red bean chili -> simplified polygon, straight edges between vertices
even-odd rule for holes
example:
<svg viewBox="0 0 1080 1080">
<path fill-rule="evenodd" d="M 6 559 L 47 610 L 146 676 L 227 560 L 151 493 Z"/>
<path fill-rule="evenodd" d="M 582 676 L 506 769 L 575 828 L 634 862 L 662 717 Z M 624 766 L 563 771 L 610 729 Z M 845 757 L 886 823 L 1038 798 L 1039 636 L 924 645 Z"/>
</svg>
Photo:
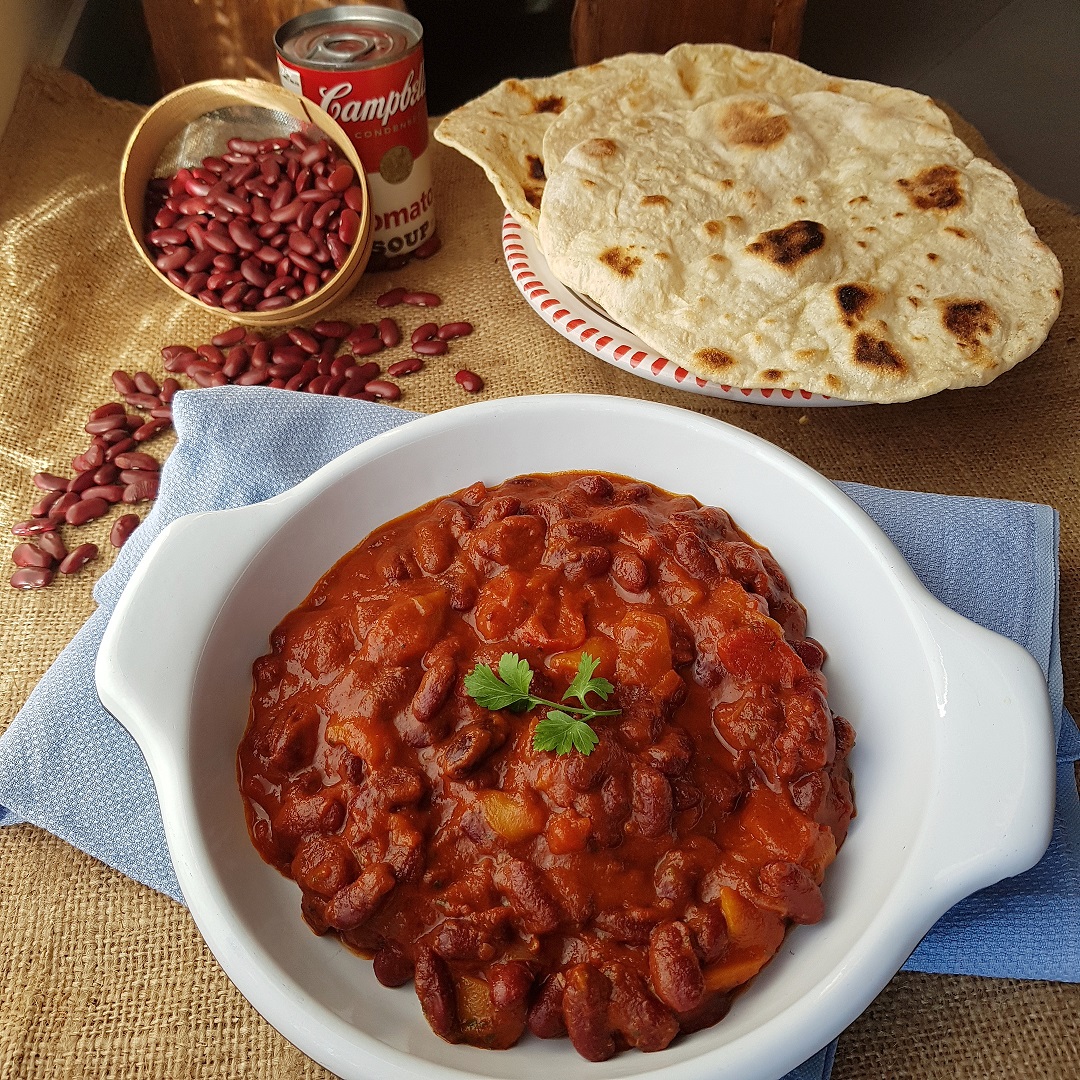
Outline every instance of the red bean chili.
<svg viewBox="0 0 1080 1080">
<path fill-rule="evenodd" d="M 331 933 L 374 962 L 376 977 L 394 987 L 413 977 L 423 1011 L 435 1032 L 450 1041 L 504 1049 L 529 1029 L 543 1038 L 568 1035 L 581 1055 L 599 1061 L 628 1046 L 652 1051 L 724 1017 L 736 992 L 776 954 L 790 922 L 813 923 L 824 915 L 820 884 L 854 814 L 846 757 L 855 738 L 850 725 L 827 707 L 822 648 L 806 635 L 806 615 L 769 552 L 744 535 L 725 512 L 623 477 L 581 473 L 516 478 L 489 490 L 481 482 L 378 528 L 325 575 L 304 603 L 273 630 L 270 652 L 256 661 L 249 723 L 237 756 L 251 839 L 264 859 L 300 884 L 303 916 L 317 934 Z M 533 737 L 544 708 L 518 713 L 481 708 L 462 683 L 477 664 L 495 668 L 505 652 L 517 653 L 534 671 L 531 693 L 561 701 L 586 651 L 615 688 L 607 704 L 621 713 L 592 720 L 599 741 L 589 754 L 538 751 Z"/>
</svg>

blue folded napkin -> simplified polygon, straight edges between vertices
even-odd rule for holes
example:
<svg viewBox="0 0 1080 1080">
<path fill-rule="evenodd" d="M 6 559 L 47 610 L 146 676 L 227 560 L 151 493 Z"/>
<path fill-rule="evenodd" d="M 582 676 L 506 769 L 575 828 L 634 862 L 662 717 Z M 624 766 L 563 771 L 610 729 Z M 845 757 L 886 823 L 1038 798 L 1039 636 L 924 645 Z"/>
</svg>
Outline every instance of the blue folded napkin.
<svg viewBox="0 0 1080 1080">
<path fill-rule="evenodd" d="M 337 456 L 370 437 L 415 419 L 415 415 L 380 405 L 260 388 L 226 387 L 178 394 L 173 403 L 179 443 L 164 465 L 158 501 L 94 589 L 99 608 L 48 671 L 0 741 L 0 825 L 30 820 L 138 881 L 184 902 L 167 851 L 153 784 L 134 740 L 102 708 L 94 690 L 94 661 L 104 628 L 130 575 L 151 541 L 168 523 L 185 514 L 247 505 L 288 489 Z M 1059 735 L 1058 803 L 1052 844 L 1039 866 L 963 900 L 934 926 L 904 966 L 910 970 L 1080 982 L 1080 808 L 1071 764 L 1080 756 L 1080 733 L 1064 709 L 1058 634 L 1057 514 L 1043 505 L 884 490 L 853 484 L 839 485 L 885 530 L 932 593 L 957 612 L 1020 643 L 1036 658 L 1046 676 Z M 824 1080 L 832 1069 L 833 1044 L 792 1072 L 787 1080 Z"/>
</svg>

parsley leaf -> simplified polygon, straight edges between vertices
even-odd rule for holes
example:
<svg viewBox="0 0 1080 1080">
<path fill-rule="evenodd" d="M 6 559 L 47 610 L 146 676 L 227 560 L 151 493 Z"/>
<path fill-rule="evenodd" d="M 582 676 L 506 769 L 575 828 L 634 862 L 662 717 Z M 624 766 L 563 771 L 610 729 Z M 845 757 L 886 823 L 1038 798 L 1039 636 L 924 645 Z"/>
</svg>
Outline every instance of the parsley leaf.
<svg viewBox="0 0 1080 1080">
<path fill-rule="evenodd" d="M 495 711 L 505 708 L 516 706 L 529 696 L 527 691 L 523 694 L 518 690 L 504 683 L 488 666 L 478 663 L 473 671 L 465 677 L 464 686 L 467 693 L 482 707 Z"/>
<path fill-rule="evenodd" d="M 615 688 L 607 679 L 593 677 L 599 661 L 585 652 L 581 656 L 577 672 L 562 701 L 575 696 L 581 703 L 581 707 L 562 704 L 531 694 L 531 686 L 534 674 L 529 664 L 515 653 L 504 653 L 500 658 L 497 674 L 488 666 L 479 663 L 464 679 L 465 690 L 482 707 L 494 710 L 507 708 L 515 712 L 524 712 L 541 705 L 549 710 L 534 730 L 534 748 L 543 751 L 553 750 L 560 755 L 575 749 L 587 756 L 598 743 L 600 738 L 588 723 L 595 718 L 620 714 L 620 709 L 597 710 L 587 704 L 586 695 L 592 691 L 605 701 Z"/>
<path fill-rule="evenodd" d="M 529 696 L 533 673 L 527 661 L 522 659 L 515 653 L 505 653 L 501 656 L 498 666 L 498 673 L 502 680 L 511 688 L 518 691 L 521 697 Z"/>
<path fill-rule="evenodd" d="M 538 723 L 534 733 L 534 748 L 538 750 L 553 750 L 560 755 L 566 754 L 575 749 L 584 754 L 589 754 L 599 741 L 597 734 L 583 719 L 575 718 L 560 710 L 550 709 L 544 719 Z"/>
<path fill-rule="evenodd" d="M 587 709 L 586 695 L 590 692 L 595 692 L 602 700 L 606 700 L 615 689 L 610 682 L 603 678 L 593 678 L 594 673 L 600 662 L 598 658 L 592 657 L 589 653 L 583 652 L 580 658 L 578 670 L 567 691 L 563 696 L 563 701 L 575 696 Z"/>
</svg>

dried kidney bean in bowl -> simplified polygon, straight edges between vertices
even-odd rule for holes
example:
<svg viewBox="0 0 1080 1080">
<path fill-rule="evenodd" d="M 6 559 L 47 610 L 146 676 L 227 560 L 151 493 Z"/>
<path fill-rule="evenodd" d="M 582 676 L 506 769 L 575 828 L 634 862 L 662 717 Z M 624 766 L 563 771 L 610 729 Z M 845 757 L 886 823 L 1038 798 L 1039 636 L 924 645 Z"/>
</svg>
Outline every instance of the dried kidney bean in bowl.
<svg viewBox="0 0 1080 1080">
<path fill-rule="evenodd" d="M 382 526 L 334 566 L 271 636 L 271 651 L 256 661 L 248 727 L 239 749 L 239 773 L 251 837 L 262 857 L 299 884 L 307 924 L 374 961 L 376 977 L 390 987 L 412 980 L 432 1030 L 449 1041 L 505 1049 L 529 1030 L 543 1038 L 566 1036 L 591 1061 L 631 1047 L 652 1051 L 723 1018 L 734 996 L 776 953 L 790 923 L 816 923 L 824 913 L 819 887 L 854 814 L 847 760 L 853 730 L 827 707 L 823 649 L 806 635 L 805 613 L 769 552 L 743 534 L 726 513 L 622 476 L 568 473 L 517 477 L 491 490 L 478 483 Z"/>
</svg>

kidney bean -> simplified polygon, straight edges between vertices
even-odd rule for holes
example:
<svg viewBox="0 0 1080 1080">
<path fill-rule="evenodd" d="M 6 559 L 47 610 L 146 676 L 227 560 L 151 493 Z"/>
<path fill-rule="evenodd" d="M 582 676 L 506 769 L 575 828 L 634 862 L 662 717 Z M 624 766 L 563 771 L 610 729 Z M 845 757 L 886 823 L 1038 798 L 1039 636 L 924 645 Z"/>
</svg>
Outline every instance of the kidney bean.
<svg viewBox="0 0 1080 1080">
<path fill-rule="evenodd" d="M 129 504 L 144 501 L 151 501 L 157 497 L 159 482 L 157 474 L 154 474 L 125 485 L 122 501 Z"/>
<path fill-rule="evenodd" d="M 228 255 L 235 255 L 238 250 L 237 245 L 229 235 L 215 232 L 207 231 L 205 239 L 206 245 L 221 254 Z"/>
<path fill-rule="evenodd" d="M 59 571 L 64 574 L 73 574 L 98 556 L 98 547 L 90 542 L 79 546 L 71 551 L 61 562 L 59 566 Z"/>
<path fill-rule="evenodd" d="M 343 191 L 343 199 L 347 207 L 356 212 L 361 212 L 364 207 L 364 196 L 362 188 L 354 184 Z"/>
<path fill-rule="evenodd" d="M 360 342 L 365 341 L 378 336 L 378 327 L 373 323 L 363 323 L 358 325 L 347 335 L 345 339 L 348 345 L 354 346 Z"/>
<path fill-rule="evenodd" d="M 45 472 L 39 472 L 34 475 L 32 479 L 35 486 L 47 492 L 67 490 L 69 479 L 57 475 Z"/>
<path fill-rule="evenodd" d="M 125 395 L 125 400 L 127 404 L 133 407 L 144 410 L 149 410 L 160 405 L 160 400 L 157 396 L 147 393 L 136 393 Z"/>
<path fill-rule="evenodd" d="M 398 287 L 390 290 L 379 296 L 376 301 L 377 306 L 386 308 L 399 305 L 402 301 L 408 290 Z"/>
<path fill-rule="evenodd" d="M 395 378 L 419 372 L 424 369 L 424 364 L 420 357 L 410 357 L 392 364 L 387 370 L 388 375 Z"/>
<path fill-rule="evenodd" d="M 151 475 L 157 475 L 157 470 L 153 470 L 134 468 L 128 468 L 120 470 L 119 479 L 120 485 L 125 485 L 138 482 L 147 478 Z"/>
<path fill-rule="evenodd" d="M 441 249 L 442 243 L 441 239 L 437 231 L 429 238 L 411 252 L 413 257 L 420 260 L 425 260 L 435 254 Z"/>
<path fill-rule="evenodd" d="M 682 921 L 667 921 L 657 926 L 651 934 L 649 949 L 649 968 L 651 988 L 658 998 L 675 1012 L 687 1012 L 699 1005 L 706 989 L 699 960 L 694 950 L 689 928 Z"/>
<path fill-rule="evenodd" d="M 337 233 L 342 243 L 351 247 L 356 241 L 360 232 L 360 218 L 356 211 L 346 208 L 339 215 Z"/>
<path fill-rule="evenodd" d="M 134 439 L 128 436 L 113 444 L 106 452 L 106 461 L 113 464 L 118 456 L 133 448 L 136 444 Z"/>
<path fill-rule="evenodd" d="M 299 327 L 295 327 L 287 331 L 288 338 L 294 343 L 297 348 L 310 355 L 318 353 L 320 349 L 320 343 L 311 333 Z"/>
<path fill-rule="evenodd" d="M 313 216 L 312 222 L 314 227 L 324 229 L 333 216 L 341 207 L 341 200 L 336 198 L 332 198 L 321 204 Z"/>
<path fill-rule="evenodd" d="M 137 442 L 143 442 L 152 438 L 161 431 L 166 429 L 171 426 L 171 422 L 165 419 L 155 418 L 145 423 L 133 432 L 133 439 Z M 213 385 L 224 385 L 224 377 L 219 375 L 221 382 Z"/>
<path fill-rule="evenodd" d="M 268 366 L 261 366 L 251 368 L 237 377 L 234 381 L 236 385 L 247 386 L 261 385 L 271 378 Z"/>
<path fill-rule="evenodd" d="M 17 523 L 11 527 L 11 531 L 13 535 L 22 537 L 39 536 L 43 534 L 52 532 L 58 526 L 54 516 L 59 505 L 70 496 L 65 493 L 50 510 L 49 517 L 44 519 L 32 519 Z M 77 501 L 78 496 L 72 496 Z"/>
<path fill-rule="evenodd" d="M 154 224 L 159 228 L 169 228 L 179 219 L 180 215 L 174 211 L 168 209 L 163 207 L 157 213 L 154 218 Z"/>
<path fill-rule="evenodd" d="M 436 294 L 428 292 L 405 292 L 402 298 L 402 302 L 408 305 L 417 306 L 439 306 L 441 303 L 441 298 Z"/>
<path fill-rule="evenodd" d="M 381 372 L 380 366 L 377 362 L 369 361 L 370 362 L 347 369 L 345 373 L 347 380 L 357 382 L 362 386 L 373 379 L 377 378 Z"/>
<path fill-rule="evenodd" d="M 92 498 L 84 501 L 80 501 L 69 507 L 65 514 L 65 519 L 68 524 L 79 526 L 106 514 L 110 504 L 104 498 Z"/>
<path fill-rule="evenodd" d="M 372 355 L 383 350 L 385 343 L 384 338 L 376 337 L 358 341 L 351 344 L 352 353 L 356 357 L 360 357 Z"/>
<path fill-rule="evenodd" d="M 398 943 L 388 940 L 373 956 L 373 971 L 380 984 L 389 987 L 397 987 L 403 985 L 413 977 L 413 965 Z"/>
<path fill-rule="evenodd" d="M 326 238 L 326 242 L 334 268 L 340 268 L 344 263 L 348 254 L 348 249 L 342 240 L 335 233 L 330 233 Z"/>
<path fill-rule="evenodd" d="M 121 469 L 136 469 L 152 471 L 158 471 L 161 463 L 151 455 L 140 451 L 129 450 L 122 453 L 115 458 L 115 464 Z"/>
<path fill-rule="evenodd" d="M 251 367 L 260 367 L 268 364 L 271 356 L 271 346 L 269 342 L 265 341 L 260 341 L 252 345 L 251 356 Z"/>
<path fill-rule="evenodd" d="M 263 299 L 256 304 L 255 309 L 259 311 L 274 310 L 290 305 L 293 301 L 288 295 L 274 295 Z"/>
<path fill-rule="evenodd" d="M 12 550 L 11 561 L 19 568 L 29 568 L 33 567 L 47 569 L 52 567 L 54 560 L 53 556 L 36 545 L 29 543 L 21 543 Z"/>
<path fill-rule="evenodd" d="M 331 338 L 344 339 L 354 332 L 350 324 L 344 321 L 332 320 L 320 320 L 311 328 L 311 332 L 323 338 Z"/>
<path fill-rule="evenodd" d="M 116 413 L 104 416 L 97 419 L 88 421 L 84 426 L 84 430 L 88 433 L 93 435 L 105 433 L 125 426 L 126 420 L 123 414 Z"/>
<path fill-rule="evenodd" d="M 355 178 L 354 169 L 346 162 L 342 162 L 327 175 L 327 187 L 334 192 L 344 192 L 352 185 Z"/>
<path fill-rule="evenodd" d="M 72 458 L 71 463 L 72 467 L 78 475 L 88 471 L 92 468 L 82 453 Z"/>
<path fill-rule="evenodd" d="M 188 349 L 164 361 L 165 370 L 172 372 L 177 372 L 186 373 L 187 365 L 192 361 L 197 359 L 197 354 L 192 350 Z M 131 389 L 127 391 L 120 390 L 121 393 L 128 392 L 133 392 L 135 388 L 133 383 L 131 383 Z"/>
<path fill-rule="evenodd" d="M 608 1013 L 611 990 L 611 983 L 604 974 L 590 963 L 576 964 L 564 972 L 563 1021 L 574 1048 L 589 1061 L 601 1061 L 609 1059 L 616 1051 Z"/>
<path fill-rule="evenodd" d="M 411 341 L 414 346 L 422 342 L 428 341 L 434 338 L 439 328 L 436 323 L 430 322 L 421 325 L 412 332 Z"/>
<path fill-rule="evenodd" d="M 472 393 L 481 392 L 484 388 L 484 381 L 479 375 L 466 369 L 460 369 L 455 375 L 455 381 L 467 392 Z"/>
<path fill-rule="evenodd" d="M 444 341 L 437 340 L 425 340 L 414 343 L 412 346 L 413 351 L 421 355 L 428 356 L 444 355 L 448 350 L 448 346 Z"/>
<path fill-rule="evenodd" d="M 452 977 L 448 965 L 428 945 L 417 946 L 414 976 L 415 989 L 425 1017 L 434 1032 L 448 1041 L 454 1042 L 459 1039 L 456 999 Z"/>
<path fill-rule="evenodd" d="M 161 247 L 168 246 L 183 245 L 188 242 L 189 237 L 183 230 L 175 228 L 164 228 L 155 230 L 147 234 L 148 242 L 155 246 Z"/>
<path fill-rule="evenodd" d="M 140 522 L 138 515 L 132 514 L 125 514 L 118 518 L 114 523 L 110 532 L 110 542 L 113 547 L 118 548 L 122 547 Z"/>
<path fill-rule="evenodd" d="M 270 220 L 280 224 L 284 224 L 296 221 L 299 217 L 305 206 L 304 202 L 296 196 L 290 201 L 271 211 Z"/>
<path fill-rule="evenodd" d="M 296 373 L 287 379 L 284 389 L 293 390 L 301 390 L 313 379 L 318 375 L 318 362 L 313 358 L 308 358 Z"/>
<path fill-rule="evenodd" d="M 137 391 L 135 383 L 127 373 L 121 370 L 112 372 L 111 379 L 113 384 L 118 393 L 125 394 Z M 189 350 L 184 346 L 168 346 L 170 356 L 163 357 L 167 360 L 180 355 Z M 111 410 L 107 415 L 111 415 L 117 410 Z M 91 416 L 91 419 L 100 419 L 101 417 Z M 167 350 L 163 349 L 161 354 L 165 354 Z"/>
<path fill-rule="evenodd" d="M 54 571 L 47 568 L 27 567 L 16 570 L 9 580 L 11 587 L 22 590 L 32 590 L 46 587 L 51 584 L 54 578 Z"/>
<path fill-rule="evenodd" d="M 98 485 L 107 485 L 113 483 L 118 475 L 119 471 L 118 467 L 113 463 L 109 462 L 101 465 L 93 474 L 94 483 Z"/>
<path fill-rule="evenodd" d="M 94 486 L 94 478 L 93 471 L 89 470 L 85 471 L 80 471 L 79 475 L 72 479 L 67 486 L 67 491 L 73 493 L 80 494 L 90 487 Z"/>
<path fill-rule="evenodd" d="M 260 238 L 255 235 L 244 221 L 235 218 L 228 226 L 229 236 L 239 249 L 250 252 L 258 250 L 262 245 Z"/>
<path fill-rule="evenodd" d="M 471 323 L 465 322 L 454 322 L 445 324 L 437 329 L 435 336 L 442 341 L 448 341 L 471 334 L 474 328 Z"/>
<path fill-rule="evenodd" d="M 42 533 L 37 536 L 37 543 L 41 550 L 58 562 L 62 560 L 68 552 L 59 532 L 54 530 Z"/>
<path fill-rule="evenodd" d="M 272 221 L 276 220 L 273 216 L 274 213 L 292 202 L 294 197 L 294 190 L 292 182 L 288 178 L 280 181 L 270 199 L 271 217 Z"/>
<path fill-rule="evenodd" d="M 231 381 L 247 367 L 249 359 L 249 352 L 247 347 L 242 345 L 234 345 L 229 351 L 221 371 Z"/>
<path fill-rule="evenodd" d="M 380 379 L 368 381 L 364 386 L 364 391 L 368 393 L 375 394 L 380 399 L 388 401 L 395 401 L 399 399 L 401 395 L 401 390 L 396 384 Z"/>
<path fill-rule="evenodd" d="M 46 517 L 53 506 L 65 492 L 58 489 L 47 494 L 32 507 L 30 512 L 32 518 L 42 518 Z"/>
<path fill-rule="evenodd" d="M 303 284 L 303 290 L 304 294 L 309 296 L 315 293 L 321 284 L 320 279 L 316 274 L 308 273 L 304 275 Z"/>
</svg>

